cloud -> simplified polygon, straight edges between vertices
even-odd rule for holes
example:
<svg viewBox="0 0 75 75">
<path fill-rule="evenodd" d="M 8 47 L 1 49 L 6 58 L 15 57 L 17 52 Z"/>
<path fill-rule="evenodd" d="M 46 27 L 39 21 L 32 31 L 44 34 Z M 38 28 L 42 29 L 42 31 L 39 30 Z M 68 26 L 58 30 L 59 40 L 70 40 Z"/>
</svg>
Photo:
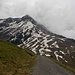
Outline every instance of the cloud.
<svg viewBox="0 0 75 75">
<path fill-rule="evenodd" d="M 70 38 L 74 38 L 75 40 L 75 32 L 74 34 L 75 30 L 75 0 L 1 0 L 0 3 L 0 18 L 13 17 L 20 17 L 27 14 L 31 15 L 34 19 L 46 26 L 49 30 L 55 33 L 63 35 Z"/>
</svg>

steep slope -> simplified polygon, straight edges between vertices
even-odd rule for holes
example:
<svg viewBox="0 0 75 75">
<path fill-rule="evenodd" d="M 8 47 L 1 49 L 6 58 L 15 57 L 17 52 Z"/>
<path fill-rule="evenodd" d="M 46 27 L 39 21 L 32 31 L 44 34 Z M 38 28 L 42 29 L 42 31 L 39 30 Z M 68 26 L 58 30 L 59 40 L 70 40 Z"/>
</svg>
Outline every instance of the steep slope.
<svg viewBox="0 0 75 75">
<path fill-rule="evenodd" d="M 29 75 L 28 72 L 28 71 L 30 67 L 33 63 L 33 59 L 34 55 L 32 52 L 28 52 L 28 50 L 24 49 L 24 50 L 10 43 L 3 41 L 0 40 L 0 75 Z"/>
<path fill-rule="evenodd" d="M 66 38 L 66 37 L 61 36 L 53 33 L 49 31 L 42 25 L 37 22 L 32 18 L 28 15 L 27 15 L 21 18 L 12 18 L 4 19 L 0 20 L 0 39 L 6 40 L 12 43 L 17 45 L 18 46 L 23 48 L 27 48 L 34 52 L 36 54 L 44 55 L 47 56 L 52 57 L 59 61 L 63 63 L 65 63 L 71 66 L 75 68 L 75 67 L 74 67 L 75 63 L 72 62 L 75 62 L 75 40 Z"/>
</svg>

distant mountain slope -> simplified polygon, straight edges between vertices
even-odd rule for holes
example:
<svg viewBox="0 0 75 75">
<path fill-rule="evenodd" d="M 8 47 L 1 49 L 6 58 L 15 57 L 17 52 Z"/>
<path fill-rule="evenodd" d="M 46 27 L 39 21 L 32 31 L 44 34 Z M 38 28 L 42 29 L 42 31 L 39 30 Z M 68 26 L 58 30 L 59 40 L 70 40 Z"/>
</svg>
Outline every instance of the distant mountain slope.
<svg viewBox="0 0 75 75">
<path fill-rule="evenodd" d="M 52 57 L 59 61 L 63 63 L 70 64 L 71 66 L 75 65 L 71 62 L 75 62 L 75 40 L 71 39 L 55 34 L 50 31 L 49 31 L 42 25 L 37 22 L 32 18 L 28 15 L 25 16 L 21 18 L 9 18 L 0 20 L 0 39 L 6 40 L 12 43 L 17 45 L 18 46 L 23 48 L 27 48 L 34 52 L 36 54 L 44 55 L 47 56 Z"/>
<path fill-rule="evenodd" d="M 24 50 L 14 45 L 7 42 L 3 41 L 0 40 L 0 75 L 29 75 L 28 72 L 28 70 L 33 63 L 32 61 L 34 60 L 32 59 L 34 54 L 32 52 L 28 52 L 28 50 L 24 49 Z"/>
</svg>

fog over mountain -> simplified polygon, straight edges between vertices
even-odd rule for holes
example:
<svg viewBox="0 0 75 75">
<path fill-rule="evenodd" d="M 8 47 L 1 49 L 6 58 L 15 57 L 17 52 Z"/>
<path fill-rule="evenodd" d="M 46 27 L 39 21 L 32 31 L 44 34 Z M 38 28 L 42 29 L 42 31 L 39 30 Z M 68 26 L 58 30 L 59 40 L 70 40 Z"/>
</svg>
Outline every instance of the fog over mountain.
<svg viewBox="0 0 75 75">
<path fill-rule="evenodd" d="M 28 14 L 34 18 L 36 20 L 47 27 L 49 30 L 55 33 L 63 35 L 70 38 L 74 38 L 75 40 L 75 0 L 0 0 L 0 19 L 10 17 L 20 17 L 24 15 Z"/>
</svg>

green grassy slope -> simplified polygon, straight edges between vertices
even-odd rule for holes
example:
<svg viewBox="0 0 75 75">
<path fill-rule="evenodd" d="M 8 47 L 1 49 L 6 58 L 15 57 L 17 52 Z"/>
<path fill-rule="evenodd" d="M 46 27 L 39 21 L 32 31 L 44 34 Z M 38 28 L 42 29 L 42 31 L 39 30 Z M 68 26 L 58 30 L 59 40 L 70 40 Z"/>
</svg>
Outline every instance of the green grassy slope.
<svg viewBox="0 0 75 75">
<path fill-rule="evenodd" d="M 28 71 L 32 64 L 33 64 L 34 54 L 26 49 L 22 49 L 10 43 L 0 40 L 0 75 L 29 75 L 28 72 Z"/>
</svg>

